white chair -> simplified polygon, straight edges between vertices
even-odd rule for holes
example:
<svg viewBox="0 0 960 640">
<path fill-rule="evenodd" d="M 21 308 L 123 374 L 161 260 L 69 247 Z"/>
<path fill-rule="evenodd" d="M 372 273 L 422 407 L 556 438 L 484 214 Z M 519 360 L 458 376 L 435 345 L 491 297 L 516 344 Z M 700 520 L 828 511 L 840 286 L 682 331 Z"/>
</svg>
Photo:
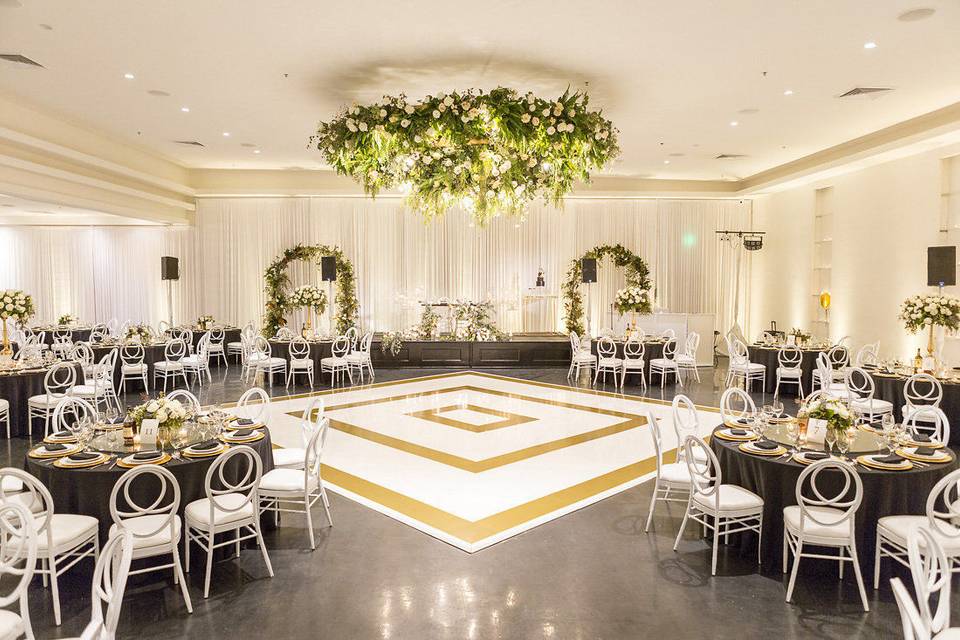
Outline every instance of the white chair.
<svg viewBox="0 0 960 640">
<path fill-rule="evenodd" d="M 262 373 L 269 376 L 269 382 L 271 389 L 273 384 L 274 374 L 280 373 L 282 379 L 286 376 L 287 370 L 287 361 L 283 358 L 272 356 L 272 347 L 269 342 L 262 336 L 257 336 L 254 340 L 252 350 L 250 357 L 257 373 Z"/>
<path fill-rule="evenodd" d="M 616 357 L 616 343 L 609 337 L 602 337 L 597 341 L 598 358 L 596 370 L 594 376 L 594 384 L 596 384 L 598 377 L 603 373 L 603 382 L 606 383 L 606 374 L 609 372 L 613 374 L 614 386 L 618 386 L 617 377 L 623 366 L 623 359 Z"/>
<path fill-rule="evenodd" d="M 208 350 L 208 357 L 222 362 L 227 370 L 229 367 L 225 345 L 225 335 L 223 327 L 219 326 L 215 326 L 209 333 Z"/>
<path fill-rule="evenodd" d="M 311 508 L 318 500 L 322 501 L 329 524 L 333 525 L 327 496 L 321 476 L 321 458 L 329 427 L 329 419 L 325 418 L 320 421 L 318 429 L 313 433 L 307 446 L 303 463 L 303 469 L 277 468 L 266 473 L 261 480 L 259 492 L 262 510 L 271 511 L 278 515 L 282 512 L 302 513 L 306 516 L 311 549 L 316 549 Z"/>
<path fill-rule="evenodd" d="M 286 327 L 280 327 L 277 331 L 275 335 L 275 339 L 282 341 L 289 341 L 296 337 L 294 333 L 290 328 Z"/>
<path fill-rule="evenodd" d="M 845 382 L 850 398 L 850 406 L 861 413 L 867 422 L 872 422 L 887 414 L 892 414 L 894 408 L 891 402 L 873 397 L 875 393 L 875 384 L 871 375 L 861 367 L 854 366 L 846 368 L 845 375 Z"/>
<path fill-rule="evenodd" d="M 297 337 L 289 342 L 289 366 L 286 383 L 287 388 L 290 386 L 291 381 L 295 382 L 295 376 L 298 374 L 306 375 L 311 389 L 314 389 L 314 362 L 311 357 L 311 348 L 309 342 L 301 337 Z"/>
<path fill-rule="evenodd" d="M 821 366 L 814 370 L 812 374 L 812 386 L 817 387 L 825 388 L 826 385 L 843 381 L 845 373 L 845 368 L 849 363 L 849 351 L 843 345 L 837 344 L 829 349 L 826 353 L 822 352 L 818 355 L 818 363 L 820 360 L 820 356 L 825 356 L 829 365 L 829 379 L 825 378 Z"/>
<path fill-rule="evenodd" d="M 37 557 L 40 561 L 40 566 L 35 572 L 42 574 L 44 586 L 51 585 L 54 608 L 54 619 L 57 626 L 61 624 L 59 589 L 59 576 L 88 556 L 96 561 L 99 553 L 98 530 L 98 520 L 90 516 L 54 513 L 53 499 L 47 488 L 35 477 L 24 471 L 10 467 L 0 469 L 0 491 L 3 503 L 9 503 L 12 497 L 5 487 L 9 485 L 8 477 L 19 480 L 25 491 L 14 499 L 21 504 L 31 505 L 37 532 Z"/>
<path fill-rule="evenodd" d="M 854 518 L 862 500 L 863 488 L 859 475 L 849 465 L 836 460 L 827 459 L 815 462 L 802 471 L 797 481 L 795 493 L 797 504 L 783 508 L 784 518 L 782 572 L 787 573 L 789 554 L 794 558 L 786 595 L 786 603 L 791 600 L 801 558 L 805 557 L 839 561 L 839 577 L 842 581 L 845 561 L 852 563 L 859 590 L 864 611 L 869 611 L 866 594 L 860 569 L 856 546 Z M 843 483 L 839 490 L 826 489 L 823 482 L 817 485 L 821 475 L 839 474 L 843 476 Z M 817 549 L 837 549 L 837 555 L 804 551 L 805 546 Z M 839 484 L 835 475 L 826 481 L 832 487 Z"/>
<path fill-rule="evenodd" d="M 931 406 L 939 408 L 943 398 L 943 390 L 941 384 L 934 376 L 924 373 L 919 373 L 911 376 L 904 382 L 904 394 L 906 403 L 901 409 L 901 414 L 905 420 L 912 413 L 921 407 Z"/>
<path fill-rule="evenodd" d="M 679 368 L 675 359 L 675 355 L 677 350 L 677 342 L 675 338 L 669 338 L 663 346 L 662 357 L 650 359 L 650 372 L 651 384 L 654 374 L 660 375 L 661 389 L 663 389 L 666 375 L 672 373 L 676 381 L 682 389 L 683 383 L 679 375 Z"/>
<path fill-rule="evenodd" d="M 700 380 L 696 359 L 696 354 L 701 340 L 700 335 L 696 332 L 691 331 L 686 336 L 684 348 L 682 353 L 677 353 L 675 359 L 680 372 L 688 372 L 692 371 L 695 379 L 699 384 Z"/>
<path fill-rule="evenodd" d="M 688 436 L 699 437 L 699 419 L 695 405 L 688 397 L 682 394 L 678 394 L 673 398 L 671 417 L 677 444 L 677 463 L 686 463 L 684 458 L 686 454 L 683 444 Z M 694 454 L 700 457 L 696 458 L 697 463 L 706 463 L 706 458 L 700 450 L 694 449 Z"/>
<path fill-rule="evenodd" d="M 877 525 L 877 537 L 875 553 L 874 582 L 874 589 L 879 588 L 879 580 L 882 557 L 889 557 L 909 569 L 908 548 L 908 541 L 911 531 L 920 528 L 928 530 L 942 547 L 948 559 L 951 572 L 960 572 L 960 528 L 956 524 L 960 516 L 960 470 L 955 470 L 939 480 L 928 495 L 926 503 L 926 515 L 906 515 L 886 516 L 879 519 Z"/>
<path fill-rule="evenodd" d="M 905 640 L 954 639 L 960 638 L 960 629 L 950 628 L 951 606 L 951 572 L 947 557 L 939 541 L 927 529 L 919 528 L 910 532 L 907 545 L 911 576 L 919 607 L 913 603 L 913 599 L 899 578 L 890 579 L 900 613 Z M 935 611 L 931 611 L 931 600 L 935 600 Z"/>
<path fill-rule="evenodd" d="M 581 369 L 585 367 L 589 373 L 592 370 L 596 369 L 597 361 L 597 357 L 592 354 L 589 348 L 589 343 L 585 348 L 579 336 L 575 333 L 571 332 L 569 338 L 571 346 L 571 363 L 568 372 L 567 379 L 573 378 L 579 379 Z"/>
<path fill-rule="evenodd" d="M 92 327 L 90 335 L 89 341 L 94 344 L 102 342 L 109 335 L 109 331 L 104 323 L 97 323 Z"/>
<path fill-rule="evenodd" d="M 857 353 L 854 360 L 854 365 L 858 367 L 871 366 L 876 365 L 879 361 L 879 341 L 875 342 L 875 343 L 863 345 Z"/>
<path fill-rule="evenodd" d="M 0 510 L 0 577 L 12 576 L 17 580 L 5 595 L 0 596 L 0 638 L 13 640 L 25 635 L 28 640 L 34 639 L 29 612 L 28 596 L 29 586 L 35 572 L 38 549 L 38 540 L 35 523 L 29 510 L 22 505 L 14 502 L 1 502 Z M 18 603 L 19 614 L 5 609 L 14 603 Z"/>
<path fill-rule="evenodd" d="M 78 640 L 115 640 L 127 581 L 130 571 L 130 566 L 135 553 L 134 549 L 135 539 L 131 532 L 121 531 L 111 536 L 104 546 L 96 565 L 92 581 L 91 608 L 91 619 Z"/>
<path fill-rule="evenodd" d="M 244 392 L 239 399 L 236 405 L 236 412 L 238 416 L 249 419 L 256 425 L 261 425 L 269 427 L 270 421 L 271 399 L 268 393 L 263 389 L 259 387 L 254 387 Z"/>
<path fill-rule="evenodd" d="M 272 453 L 275 468 L 302 469 L 306 454 L 306 448 L 323 419 L 324 407 L 323 397 L 315 396 L 301 417 L 300 424 L 302 447 L 287 447 L 274 449 Z"/>
<path fill-rule="evenodd" d="M 201 388 L 203 384 L 203 376 L 206 375 L 208 382 L 212 383 L 212 379 L 209 365 L 210 353 L 210 333 L 205 333 L 198 342 L 195 353 L 183 357 L 180 362 L 184 370 L 184 374 L 193 375 Z"/>
<path fill-rule="evenodd" d="M 166 334 L 171 328 L 171 326 L 169 322 L 165 320 L 160 320 L 157 325 L 157 331 L 158 335 L 162 336 Z"/>
<path fill-rule="evenodd" d="M 61 358 L 66 359 L 73 348 L 72 331 L 57 329 L 53 331 L 53 342 L 50 347 L 54 354 Z"/>
<path fill-rule="evenodd" d="M 170 555 L 170 562 L 163 564 L 150 563 L 148 567 L 130 571 L 130 575 L 173 569 L 174 583 L 179 585 L 188 613 L 193 611 L 190 596 L 181 565 L 178 548 L 182 535 L 182 522 L 178 514 L 181 500 L 179 483 L 168 469 L 155 465 L 144 465 L 127 470 L 115 484 L 110 495 L 110 511 L 113 523 L 109 531 L 110 538 L 121 532 L 131 533 L 133 546 L 133 559 L 155 558 Z"/>
<path fill-rule="evenodd" d="M 120 394 L 125 393 L 127 380 L 142 382 L 143 386 L 145 392 L 149 393 L 149 389 L 148 374 L 149 368 L 145 361 L 145 350 L 143 346 L 138 344 L 125 344 L 120 350 L 121 371 L 120 390 Z"/>
<path fill-rule="evenodd" d="M 752 531 L 758 533 L 758 565 L 761 561 L 760 552 L 762 547 L 763 499 L 752 492 L 737 485 L 723 483 L 721 470 L 717 458 L 702 439 L 688 435 L 684 442 L 685 459 L 691 478 L 691 490 L 686 511 L 673 550 L 677 550 L 688 520 L 692 520 L 702 525 L 705 530 L 713 530 L 713 541 L 711 575 L 716 575 L 717 556 L 721 533 L 725 536 L 741 532 Z M 697 463 L 697 450 L 701 451 L 700 456 L 705 456 L 705 464 Z"/>
<path fill-rule="evenodd" d="M 72 351 L 69 353 L 69 359 L 80 364 L 83 369 L 85 379 L 92 376 L 95 367 L 93 350 L 88 343 L 78 342 L 74 344 Z"/>
<path fill-rule="evenodd" d="M 744 390 L 738 387 L 730 387 L 722 393 L 720 401 L 720 408 L 721 420 L 724 424 L 731 425 L 736 425 L 739 419 L 752 417 L 757 411 L 755 402 Z"/>
<path fill-rule="evenodd" d="M 255 351 L 254 344 L 256 337 L 248 338 L 241 333 L 241 342 L 243 349 L 241 357 L 241 378 L 245 381 L 247 381 L 251 372 L 255 374 L 257 367 L 257 363 L 261 360 L 266 358 L 267 354 Z"/>
<path fill-rule="evenodd" d="M 106 409 L 111 406 L 120 407 L 119 399 L 114 388 L 114 374 L 118 350 L 114 348 L 104 355 L 93 369 L 91 379 L 85 380 L 83 384 L 74 386 L 70 391 L 70 395 L 86 399 L 99 408 L 102 404 Z"/>
<path fill-rule="evenodd" d="M 177 327 L 169 330 L 168 332 L 172 339 L 176 340 L 180 340 L 184 342 L 187 348 L 187 352 L 185 356 L 194 352 L 194 344 L 193 339 L 194 335 L 193 330 L 187 327 Z"/>
<path fill-rule="evenodd" d="M 763 364 L 750 362 L 749 351 L 746 345 L 740 340 L 729 335 L 726 338 L 729 356 L 729 364 L 726 382 L 727 387 L 732 386 L 739 380 L 743 381 L 744 390 L 751 390 L 754 382 L 759 381 L 764 390 L 766 386 L 766 368 Z"/>
<path fill-rule="evenodd" d="M 331 348 L 332 352 L 331 356 L 321 359 L 321 378 L 324 373 L 331 373 L 331 386 L 335 386 L 338 378 L 342 381 L 344 372 L 349 378 L 351 386 L 353 384 L 353 380 L 346 356 L 350 348 L 350 338 L 346 335 L 336 337 Z"/>
<path fill-rule="evenodd" d="M 167 342 L 164 348 L 164 361 L 154 362 L 154 388 L 156 388 L 158 378 L 161 378 L 163 382 L 163 392 L 166 393 L 168 379 L 173 379 L 176 385 L 176 378 L 179 377 L 183 380 L 184 386 L 189 386 L 182 360 L 187 354 L 187 343 L 183 340 L 178 338 L 174 338 Z"/>
<path fill-rule="evenodd" d="M 646 390 L 647 386 L 645 372 L 645 348 L 642 341 L 631 336 L 624 345 L 624 355 L 621 373 L 621 380 L 620 384 L 622 389 L 626 376 L 631 373 L 639 373 L 642 389 Z"/>
<path fill-rule="evenodd" d="M 345 356 L 348 363 L 348 367 L 352 370 L 357 370 L 359 374 L 360 384 L 364 384 L 364 371 L 369 371 L 371 382 L 375 376 L 372 365 L 371 350 L 371 345 L 373 337 L 372 332 L 367 332 L 359 341 L 359 346 Z"/>
<path fill-rule="evenodd" d="M 233 341 L 226 344 L 226 351 L 228 356 L 235 356 L 239 363 L 244 356 L 244 338 L 250 341 L 255 337 L 256 331 L 252 322 L 248 322 L 240 332 L 240 341 Z"/>
<path fill-rule="evenodd" d="M 905 430 L 915 442 L 923 442 L 925 439 L 948 446 L 950 442 L 950 425 L 949 420 L 943 410 L 938 407 L 926 406 L 919 407 L 906 418 L 903 423 Z"/>
<path fill-rule="evenodd" d="M 799 398 L 804 398 L 802 379 L 802 354 L 801 350 L 794 346 L 787 346 L 780 349 L 777 356 L 778 362 L 778 366 L 776 372 L 776 384 L 774 394 L 775 398 L 779 397 L 779 389 L 781 385 L 795 384 L 797 387 L 797 394 Z"/>
<path fill-rule="evenodd" d="M 0 423 L 5 424 L 7 439 L 11 438 L 9 409 L 10 405 L 8 400 L 0 398 Z"/>
<path fill-rule="evenodd" d="M 97 408 L 85 399 L 78 397 L 68 397 L 62 399 L 55 408 L 51 417 L 52 427 L 51 433 L 70 431 L 80 424 L 85 423 L 92 427 L 97 420 L 98 416 Z"/>
<path fill-rule="evenodd" d="M 219 456 L 209 468 L 205 478 L 205 497 L 189 503 L 184 511 L 187 535 L 185 560 L 187 573 L 190 571 L 190 541 L 196 542 L 206 548 L 207 553 L 204 589 L 204 598 L 208 598 L 214 549 L 234 544 L 239 557 L 241 540 L 255 538 L 259 546 L 270 577 L 275 575 L 260 531 L 260 514 L 259 488 L 262 472 L 262 464 L 256 452 L 248 446 L 236 446 Z M 234 537 L 215 544 L 215 536 L 234 531 Z M 231 460 L 233 474 L 228 475 L 226 469 Z"/>
<path fill-rule="evenodd" d="M 202 408 L 199 399 L 191 391 L 183 389 L 177 389 L 166 395 L 167 400 L 175 400 L 181 403 L 188 412 L 197 415 L 200 413 Z"/>
<path fill-rule="evenodd" d="M 663 452 L 662 433 L 656 418 L 651 411 L 646 411 L 646 418 L 654 444 L 656 465 L 656 477 L 649 507 L 648 517 L 643 531 L 648 532 L 651 524 L 657 501 L 668 502 L 687 503 L 689 499 L 690 481 L 689 471 L 685 462 L 666 463 L 663 459 Z"/>
<path fill-rule="evenodd" d="M 816 368 L 813 374 L 811 385 L 817 387 L 828 395 L 837 399 L 846 400 L 856 399 L 858 397 L 856 393 L 851 391 L 843 381 L 839 382 L 834 381 L 838 372 L 834 371 L 832 364 L 827 353 L 822 352 L 818 354 L 816 361 Z"/>
<path fill-rule="evenodd" d="M 32 426 L 34 418 L 44 418 L 44 436 L 49 435 L 49 427 L 50 417 L 59 402 L 70 393 L 76 382 L 76 371 L 73 363 L 60 362 L 53 365 L 44 376 L 44 394 L 32 396 L 28 399 L 28 417 L 30 425 L 30 430 L 32 434 Z"/>
<path fill-rule="evenodd" d="M 676 333 L 674 329 L 668 328 L 660 333 L 660 337 L 665 340 L 671 340 L 676 339 Z"/>
</svg>

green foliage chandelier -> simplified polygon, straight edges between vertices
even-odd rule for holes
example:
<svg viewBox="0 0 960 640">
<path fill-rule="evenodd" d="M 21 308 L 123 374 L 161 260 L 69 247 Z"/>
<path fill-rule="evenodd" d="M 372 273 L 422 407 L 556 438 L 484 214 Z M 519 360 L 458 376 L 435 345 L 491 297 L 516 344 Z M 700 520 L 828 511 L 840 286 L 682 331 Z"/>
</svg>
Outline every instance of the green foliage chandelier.
<svg viewBox="0 0 960 640">
<path fill-rule="evenodd" d="M 321 122 L 311 141 L 338 173 L 353 177 L 373 197 L 383 189 L 399 188 L 408 195 L 409 204 L 429 219 L 443 215 L 450 207 L 459 206 L 469 210 L 480 225 L 503 213 L 522 216 L 529 202 L 539 196 L 556 206 L 571 191 L 576 180 L 588 181 L 592 170 L 599 170 L 618 155 L 617 130 L 600 112 L 588 110 L 589 95 L 568 90 L 556 100 L 546 100 L 529 93 L 521 97 L 515 90 L 500 87 L 489 92 L 475 90 L 430 96 L 416 103 L 403 96 L 385 96 L 380 103 L 350 106 L 328 122 Z"/>
</svg>

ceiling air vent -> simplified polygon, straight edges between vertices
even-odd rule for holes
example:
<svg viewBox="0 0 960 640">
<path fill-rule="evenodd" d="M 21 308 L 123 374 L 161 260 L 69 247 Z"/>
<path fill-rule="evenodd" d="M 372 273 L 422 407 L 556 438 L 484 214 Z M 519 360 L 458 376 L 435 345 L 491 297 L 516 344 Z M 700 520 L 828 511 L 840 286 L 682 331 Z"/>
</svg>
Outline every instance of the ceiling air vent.
<svg viewBox="0 0 960 640">
<path fill-rule="evenodd" d="M 184 140 L 175 140 L 174 143 L 182 145 L 200 147 L 205 147 L 205 145 L 198 141 L 192 140 L 194 141 Z"/>
<path fill-rule="evenodd" d="M 19 54 L 0 54 L 0 59 L 5 60 L 9 62 L 44 68 L 41 64 L 31 59 Z"/>
<path fill-rule="evenodd" d="M 840 98 L 845 98 L 867 96 L 884 93 L 894 89 L 887 87 L 856 87 L 843 93 L 838 96 Z"/>
<path fill-rule="evenodd" d="M 730 159 L 734 159 L 748 157 L 744 154 L 724 154 L 716 155 L 715 159 L 721 160 Z"/>
</svg>

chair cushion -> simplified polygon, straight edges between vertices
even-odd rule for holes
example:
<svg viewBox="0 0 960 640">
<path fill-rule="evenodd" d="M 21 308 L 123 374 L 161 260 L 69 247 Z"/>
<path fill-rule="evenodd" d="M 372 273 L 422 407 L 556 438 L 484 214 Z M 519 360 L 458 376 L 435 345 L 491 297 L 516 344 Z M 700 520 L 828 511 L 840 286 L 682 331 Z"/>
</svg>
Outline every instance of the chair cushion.
<svg viewBox="0 0 960 640">
<path fill-rule="evenodd" d="M 822 525 L 814 522 L 809 518 L 804 519 L 802 531 L 801 530 L 801 508 L 797 505 L 784 507 L 783 511 L 785 524 L 791 531 L 815 538 L 835 538 L 841 540 L 849 539 L 852 531 L 853 519 L 851 518 L 839 524 L 834 524 L 844 516 L 844 511 L 836 508 L 812 506 L 808 508 L 808 512 L 818 519 L 831 524 Z"/>
<path fill-rule="evenodd" d="M 59 403 L 63 396 L 54 395 L 49 397 L 45 394 L 32 396 L 28 400 L 28 405 L 53 408 Z"/>
<path fill-rule="evenodd" d="M 304 493 L 304 480 L 305 474 L 302 469 L 279 468 L 271 470 L 261 478 L 260 493 L 262 495 L 273 493 L 295 492 L 300 493 Z M 311 475 L 309 479 L 309 488 L 312 489 L 317 485 L 315 476 Z"/>
<path fill-rule="evenodd" d="M 802 374 L 802 370 L 800 368 L 784 367 L 777 367 L 777 374 L 782 378 L 792 378 L 797 379 L 801 378 Z"/>
<path fill-rule="evenodd" d="M 20 615 L 8 610 L 0 609 L 0 640 L 15 640 L 24 636 L 25 632 L 23 621 Z"/>
<path fill-rule="evenodd" d="M 281 448 L 279 449 L 274 449 L 272 453 L 274 466 L 278 468 L 297 468 L 302 469 L 305 463 L 305 457 L 306 453 L 304 448 Z"/>
<path fill-rule="evenodd" d="M 346 360 L 352 363 L 365 362 L 370 361 L 370 356 L 364 352 L 356 352 L 348 354 L 345 358 Z"/>
<path fill-rule="evenodd" d="M 676 362 L 672 360 L 668 360 L 664 358 L 656 358 L 650 360 L 651 367 L 668 368 L 673 368 L 676 366 Z"/>
<path fill-rule="evenodd" d="M 86 384 L 74 386 L 70 392 L 72 396 L 85 397 L 92 397 L 105 394 L 110 385 L 104 383 L 99 384 Z"/>
<path fill-rule="evenodd" d="M 311 369 L 314 367 L 314 363 L 312 359 L 306 358 L 301 359 L 291 359 L 290 364 L 291 368 L 296 369 Z"/>
<path fill-rule="evenodd" d="M 765 365 L 759 363 L 745 362 L 740 363 L 735 363 L 731 364 L 730 369 L 735 371 L 742 372 L 742 371 L 755 372 L 765 371 L 766 369 Z"/>
<path fill-rule="evenodd" d="M 882 533 L 886 538 L 896 541 L 904 546 L 910 533 L 914 528 L 923 527 L 930 530 L 928 518 L 924 516 L 900 515 L 902 516 L 888 516 L 880 518 L 877 524 L 878 534 Z M 960 530 L 953 536 L 945 536 L 937 530 L 932 530 L 934 537 L 941 545 L 946 553 L 951 556 L 960 555 Z M 949 526 L 941 521 L 940 525 L 945 528 Z"/>
<path fill-rule="evenodd" d="M 690 481 L 690 475 L 686 463 L 672 463 L 661 466 L 660 475 L 661 479 L 671 483 L 689 485 Z"/>
<path fill-rule="evenodd" d="M 183 366 L 180 361 L 170 362 L 165 361 L 155 362 L 154 366 L 155 370 L 159 370 L 176 371 L 181 370 Z"/>
<path fill-rule="evenodd" d="M 156 531 L 164 522 L 168 516 L 161 514 L 133 517 L 124 521 L 124 528 L 134 533 L 133 546 L 135 550 L 142 550 L 163 545 L 170 545 L 180 540 L 181 534 L 181 521 L 179 516 L 175 517 L 173 526 L 174 530 L 172 541 L 171 539 L 169 523 L 158 531 Z M 109 536 L 113 536 L 119 527 L 114 523 L 109 529 Z"/>
<path fill-rule="evenodd" d="M 134 373 L 139 374 L 144 372 L 148 370 L 148 366 L 144 363 L 138 363 L 140 364 L 133 363 L 135 364 L 126 364 L 121 366 L 121 372 L 125 374 L 128 373 Z"/>
<path fill-rule="evenodd" d="M 96 536 L 98 531 L 98 519 L 83 515 L 54 513 L 49 528 L 52 535 L 53 551 L 58 551 L 75 547 L 86 539 Z M 38 535 L 38 550 L 47 551 L 47 539 L 46 530 Z M 36 527 L 40 528 L 46 516 L 35 518 Z"/>
<path fill-rule="evenodd" d="M 892 412 L 893 406 L 891 402 L 884 400 L 873 398 L 869 399 L 861 399 L 855 400 L 851 403 L 854 408 L 871 413 L 886 412 Z"/>
<path fill-rule="evenodd" d="M 346 366 L 348 362 L 346 358 L 332 356 L 321 359 L 321 366 Z"/>
<path fill-rule="evenodd" d="M 762 508 L 763 504 L 762 498 L 748 490 L 736 485 L 724 484 L 718 487 L 721 511 L 737 511 Z M 708 496 L 697 493 L 692 500 L 701 508 L 711 511 L 715 509 L 716 501 L 716 495 L 712 494 Z"/>
<path fill-rule="evenodd" d="M 4 411 L 9 409 L 9 401 L 5 399 L 0 399 L 0 412 Z"/>
<path fill-rule="evenodd" d="M 612 357 L 600 357 L 598 361 L 600 367 L 618 367 L 622 365 L 622 361 L 620 358 Z"/>
<path fill-rule="evenodd" d="M 645 362 L 644 358 L 623 358 L 623 367 L 627 369 L 640 369 L 644 368 Z"/>
<path fill-rule="evenodd" d="M 201 525 L 201 528 L 210 528 L 210 501 L 207 497 L 193 501 L 188 504 L 185 510 L 185 515 L 188 525 Z M 251 501 L 235 511 L 225 511 L 214 508 L 214 526 L 224 525 L 252 518 L 254 514 L 254 506 Z M 230 493 L 222 495 L 217 497 L 217 502 L 231 508 L 237 507 L 246 499 L 246 495 Z"/>
<path fill-rule="evenodd" d="M 678 363 L 685 364 L 695 364 L 695 359 L 693 356 L 685 354 L 676 354 L 675 359 Z"/>
<path fill-rule="evenodd" d="M 276 357 L 271 357 L 268 359 L 259 361 L 258 366 L 262 368 L 280 368 L 278 367 L 286 368 L 287 362 L 284 358 Z"/>
<path fill-rule="evenodd" d="M 581 352 L 576 353 L 573 357 L 574 362 L 595 362 L 597 358 L 590 353 L 581 351 Z"/>
<path fill-rule="evenodd" d="M 230 342 L 226 345 L 228 349 L 242 349 L 243 345 L 241 342 Z"/>
<path fill-rule="evenodd" d="M 909 417 L 919 409 L 928 408 L 932 407 L 932 405 L 902 405 L 901 412 L 905 419 Z M 934 423 L 935 419 L 928 414 L 918 416 L 916 420 L 918 422 Z"/>
</svg>

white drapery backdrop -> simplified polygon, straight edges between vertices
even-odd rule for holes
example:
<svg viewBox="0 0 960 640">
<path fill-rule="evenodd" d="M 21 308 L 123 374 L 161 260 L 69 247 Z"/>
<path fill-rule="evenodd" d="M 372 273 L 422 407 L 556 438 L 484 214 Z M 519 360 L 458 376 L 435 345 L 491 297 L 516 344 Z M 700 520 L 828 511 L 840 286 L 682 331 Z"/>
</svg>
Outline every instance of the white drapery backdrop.
<svg viewBox="0 0 960 640">
<path fill-rule="evenodd" d="M 199 200 L 194 228 L 76 228 L 0 227 L 0 288 L 22 288 L 35 295 L 40 319 L 49 320 L 69 311 L 86 320 L 122 319 L 157 321 L 166 317 L 166 290 L 159 273 L 159 256 L 170 255 L 181 258 L 181 280 L 174 285 L 174 320 L 187 321 L 202 313 L 233 323 L 258 322 L 264 306 L 263 271 L 281 252 L 297 243 L 339 245 L 355 267 L 363 328 L 396 331 L 416 322 L 420 312 L 418 301 L 445 298 L 493 302 L 500 328 L 515 332 L 522 331 L 522 297 L 534 286 L 538 269 L 545 273 L 548 292 L 559 295 L 562 279 L 571 261 L 597 245 L 619 243 L 643 257 L 650 268 L 659 308 L 673 312 L 714 313 L 721 332 L 732 326 L 735 316 L 736 250 L 718 241 L 715 230 L 751 228 L 751 202 L 734 200 L 568 199 L 561 210 L 534 205 L 523 224 L 503 217 L 477 229 L 464 212 L 453 210 L 443 219 L 427 224 L 398 199 L 306 197 L 298 198 L 220 198 Z M 623 272 L 604 262 L 588 298 L 591 327 L 609 326 L 612 296 L 624 283 Z M 297 263 L 289 270 L 293 284 L 320 283 L 317 266 Z M 749 257 L 744 257 L 740 271 L 740 318 L 746 318 Z M 562 331 L 562 300 L 557 298 L 553 314 L 556 329 Z"/>
</svg>

